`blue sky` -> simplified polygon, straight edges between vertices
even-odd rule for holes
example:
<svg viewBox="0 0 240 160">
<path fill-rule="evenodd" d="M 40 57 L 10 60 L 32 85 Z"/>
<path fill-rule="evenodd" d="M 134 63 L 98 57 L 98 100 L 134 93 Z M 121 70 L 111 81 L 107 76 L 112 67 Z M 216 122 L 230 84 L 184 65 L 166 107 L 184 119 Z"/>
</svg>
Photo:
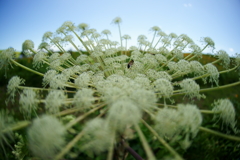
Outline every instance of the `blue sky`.
<svg viewBox="0 0 240 160">
<path fill-rule="evenodd" d="M 231 56 L 236 53 L 240 53 L 240 0 L 0 0 L 0 18 L 1 22 L 0 37 L 0 49 L 6 49 L 12 47 L 21 52 L 21 47 L 23 42 L 28 39 L 33 41 L 36 49 L 41 42 L 43 34 L 47 31 L 55 32 L 65 21 L 71 21 L 77 25 L 81 23 L 85 23 L 89 24 L 91 28 L 95 28 L 100 34 L 103 29 L 109 29 L 112 33 L 110 40 L 119 40 L 117 26 L 111 23 L 114 18 L 118 16 L 122 18 L 123 22 L 121 24 L 122 34 L 127 34 L 132 37 L 128 45 L 137 45 L 137 36 L 143 34 L 147 36 L 150 42 L 153 36 L 149 29 L 154 26 L 159 26 L 162 30 L 168 34 L 173 32 L 179 35 L 185 33 L 197 44 L 201 46 L 200 39 L 207 36 L 213 39 L 216 47 L 215 52 L 221 49 L 225 50 Z"/>
</svg>

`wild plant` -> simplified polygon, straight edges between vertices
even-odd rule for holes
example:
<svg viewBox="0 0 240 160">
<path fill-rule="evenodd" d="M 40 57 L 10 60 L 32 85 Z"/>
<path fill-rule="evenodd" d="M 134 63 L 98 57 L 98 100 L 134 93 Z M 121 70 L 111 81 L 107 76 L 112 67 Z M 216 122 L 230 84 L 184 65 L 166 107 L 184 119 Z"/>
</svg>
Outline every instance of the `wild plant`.
<svg viewBox="0 0 240 160">
<path fill-rule="evenodd" d="M 77 26 L 68 20 L 55 32 L 46 32 L 43 36 L 43 40 L 36 51 L 33 43 L 30 39 L 25 41 L 22 48 L 25 55 L 33 58 L 33 65 L 35 69 L 29 68 L 21 64 L 14 57 L 15 51 L 12 47 L 0 52 L 0 68 L 5 70 L 17 66 L 42 77 L 42 88 L 25 86 L 23 77 L 16 76 L 12 77 L 7 86 L 9 98 L 5 101 L 9 103 L 18 100 L 19 104 L 19 112 L 24 116 L 24 120 L 13 121 L 12 115 L 0 111 L 0 143 L 3 150 L 10 145 L 9 141 L 15 138 L 13 132 L 24 131 L 22 135 L 16 134 L 20 141 L 13 150 L 13 154 L 19 159 L 24 157 L 46 159 L 73 159 L 83 154 L 92 158 L 96 155 L 106 155 L 105 159 L 123 159 L 132 156 L 136 159 L 147 159 L 152 160 L 165 158 L 157 156 L 157 151 L 152 149 L 151 141 L 157 141 L 159 148 L 164 148 L 168 151 L 165 155 L 177 159 L 183 159 L 179 148 L 186 150 L 190 147 L 200 131 L 231 140 L 239 142 L 235 108 L 229 99 L 220 99 L 215 102 L 212 109 L 208 110 L 199 109 L 193 102 L 206 99 L 204 92 L 218 90 L 239 85 L 240 81 L 224 85 L 219 85 L 219 78 L 220 74 L 239 70 L 240 56 L 231 59 L 223 49 L 216 52 L 216 60 L 206 64 L 201 63 L 202 55 L 207 48 L 214 49 L 214 41 L 208 37 L 202 38 L 203 47 L 196 45 L 185 33 L 178 36 L 174 33 L 166 34 L 157 26 L 152 27 L 153 35 L 152 40 L 148 41 L 146 35 L 139 35 L 138 40 L 138 46 L 128 47 L 127 42 L 131 37 L 126 34 L 122 36 L 120 26 L 121 18 L 117 17 L 112 21 L 119 26 L 120 43 L 110 40 L 110 30 L 102 30 L 102 35 L 83 22 Z M 203 125 L 204 114 L 211 114 L 215 123 L 221 123 L 222 128 L 229 130 L 232 135 L 214 130 Z M 133 139 L 139 142 L 145 151 L 145 155 L 140 155 L 134 151 L 130 144 Z M 190 100 L 187 104 L 176 104 L 174 100 L 177 95 L 181 95 Z M 66 43 L 72 45 L 78 55 L 75 59 L 64 47 Z M 48 70 L 44 73 L 37 70 L 43 66 Z M 198 84 L 202 81 L 206 84 L 210 83 L 207 88 Z M 20 149 L 24 146 L 29 149 L 25 153 Z M 186 49 L 192 50 L 189 54 L 184 54 Z M 72 39 L 78 38 L 80 46 Z M 52 46 L 58 48 L 58 52 L 52 50 Z M 223 66 L 222 70 L 217 69 L 219 65 Z M 121 41 L 126 40 L 125 47 Z M 231 60 L 234 65 L 230 67 Z M 82 51 L 79 47 L 85 47 Z"/>
</svg>

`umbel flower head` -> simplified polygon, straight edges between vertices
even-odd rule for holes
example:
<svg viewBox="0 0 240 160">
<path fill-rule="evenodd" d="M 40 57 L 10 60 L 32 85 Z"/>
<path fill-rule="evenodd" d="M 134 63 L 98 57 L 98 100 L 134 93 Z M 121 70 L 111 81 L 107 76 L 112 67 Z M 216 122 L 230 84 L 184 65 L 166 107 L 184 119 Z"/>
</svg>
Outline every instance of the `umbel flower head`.
<svg viewBox="0 0 240 160">
<path fill-rule="evenodd" d="M 29 89 L 26 89 L 22 91 L 24 92 L 20 95 L 19 105 L 20 103 L 20 110 L 24 115 L 28 120 L 30 118 L 32 113 L 36 114 L 36 112 L 38 105 L 38 101 L 36 92 L 32 91 L 34 90 Z"/>
<path fill-rule="evenodd" d="M 29 143 L 29 147 L 33 154 L 43 159 L 53 159 L 53 158 L 57 152 L 61 149 L 65 142 L 64 137 L 62 136 L 64 136 L 66 132 L 65 128 L 57 118 L 48 115 L 44 115 L 39 118 L 34 119 L 32 125 L 28 130 L 27 134 Z"/>
<path fill-rule="evenodd" d="M 14 58 L 15 54 L 15 50 L 13 48 L 9 48 L 5 50 L 0 53 L 0 68 L 1 70 L 4 66 L 6 71 L 7 68 L 8 70 L 8 65 L 12 63 L 9 62 Z"/>
<path fill-rule="evenodd" d="M 222 127 L 228 127 L 228 126 L 235 132 L 237 132 L 237 130 L 235 126 L 236 124 L 236 119 L 235 121 L 236 114 L 235 109 L 232 103 L 229 99 L 219 99 L 213 103 L 213 107 L 212 111 L 216 112 L 216 113 L 220 112 L 219 114 L 215 114 L 214 119 L 221 119 L 222 121 Z"/>
<path fill-rule="evenodd" d="M 194 138 L 197 134 L 201 125 L 202 121 L 202 117 L 200 112 L 198 108 L 194 105 L 186 104 L 188 105 L 179 104 L 176 111 L 176 109 L 165 108 L 161 110 L 159 110 L 155 118 L 155 128 L 158 133 L 162 136 L 168 139 L 176 140 L 177 136 L 181 135 L 179 134 L 183 134 L 185 135 L 189 138 Z"/>
<path fill-rule="evenodd" d="M 33 41 L 29 40 L 25 40 L 25 41 L 22 45 L 22 49 L 24 53 L 28 56 L 30 53 L 31 52 L 32 52 L 34 48 L 34 44 Z"/>
<path fill-rule="evenodd" d="M 111 137 L 113 136 L 112 132 L 108 126 L 106 120 L 100 119 L 101 118 L 96 118 L 86 123 L 85 127 L 84 128 L 84 132 L 85 132 L 84 136 L 82 140 L 83 142 L 81 148 L 84 152 L 85 151 L 92 153 L 92 152 L 98 154 L 104 151 L 106 151 L 111 144 Z"/>
<path fill-rule="evenodd" d="M 18 89 L 18 85 L 19 87 L 22 83 L 23 85 L 25 80 L 17 76 L 15 76 L 11 78 L 8 84 L 7 89 L 7 93 L 9 96 L 8 100 L 6 101 L 7 103 L 10 99 L 13 103 L 14 102 L 15 94 Z"/>
</svg>

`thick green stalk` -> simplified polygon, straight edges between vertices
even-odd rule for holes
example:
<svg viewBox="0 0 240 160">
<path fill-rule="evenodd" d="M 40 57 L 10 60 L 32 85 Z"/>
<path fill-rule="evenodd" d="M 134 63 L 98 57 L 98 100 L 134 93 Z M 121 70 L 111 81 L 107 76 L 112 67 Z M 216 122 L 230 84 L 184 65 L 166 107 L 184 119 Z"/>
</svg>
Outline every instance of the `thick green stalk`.
<svg viewBox="0 0 240 160">
<path fill-rule="evenodd" d="M 79 134 L 78 132 L 78 135 L 74 137 L 74 139 L 67 144 L 61 151 L 57 156 L 56 154 L 56 158 L 55 156 L 54 160 L 58 160 L 62 158 L 65 154 L 69 152 L 72 147 L 77 143 L 84 134 L 84 133 L 82 130 Z"/>
<path fill-rule="evenodd" d="M 149 160 L 156 160 L 156 159 L 146 139 L 146 138 L 142 132 L 138 124 L 135 124 L 134 126 L 137 132 L 142 143 L 144 149 L 147 155 L 148 159 Z"/>
<path fill-rule="evenodd" d="M 69 122 L 66 126 L 67 129 L 71 128 L 71 127 L 85 118 L 89 115 L 100 109 L 106 105 L 104 104 L 103 104 L 99 105 L 99 106 L 94 108 L 86 113 L 80 116 L 74 120 Z"/>
<path fill-rule="evenodd" d="M 114 147 L 115 133 L 110 133 L 113 135 L 109 138 L 111 138 L 111 143 L 109 147 L 108 152 L 107 160 L 112 160 L 114 148 Z"/>
<path fill-rule="evenodd" d="M 199 127 L 200 130 L 214 135 L 219 136 L 223 138 L 236 141 L 240 142 L 240 137 L 229 135 L 218 132 L 204 127 Z"/>
<path fill-rule="evenodd" d="M 162 143 L 163 146 L 167 148 L 169 152 L 173 154 L 176 158 L 176 159 L 181 160 L 183 160 L 183 158 L 169 145 L 163 138 L 159 136 L 157 132 L 149 125 L 142 119 L 141 122 L 151 131 L 153 135 L 157 137 L 160 143 Z"/>
<path fill-rule="evenodd" d="M 31 69 L 19 63 L 12 59 L 11 58 L 11 62 L 20 67 L 26 70 L 34 73 L 41 76 L 43 76 L 45 75 L 41 73 Z"/>
<path fill-rule="evenodd" d="M 12 126 L 6 129 L 2 130 L 3 133 L 10 131 L 8 130 L 14 131 L 24 128 L 30 125 L 32 123 L 29 121 L 21 121 L 19 122 L 18 122 Z"/>
</svg>

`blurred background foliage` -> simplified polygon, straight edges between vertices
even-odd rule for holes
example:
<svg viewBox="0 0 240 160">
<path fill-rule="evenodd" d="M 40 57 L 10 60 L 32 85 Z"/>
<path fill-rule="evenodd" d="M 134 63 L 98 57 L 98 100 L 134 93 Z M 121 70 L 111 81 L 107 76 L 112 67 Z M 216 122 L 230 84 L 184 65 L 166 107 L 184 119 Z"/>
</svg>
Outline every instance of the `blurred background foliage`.
<svg viewBox="0 0 240 160">
<path fill-rule="evenodd" d="M 189 147 L 186 151 L 181 149 L 178 144 L 171 144 L 176 150 L 176 151 L 182 155 L 184 159 L 189 160 L 227 160 L 240 160 L 240 143 L 238 142 L 227 140 L 219 137 L 213 136 L 204 132 L 199 131 L 198 136 L 194 140 L 190 148 Z M 0 109 L 7 109 L 15 113 L 15 118 L 20 119 L 24 118 L 20 115 L 18 108 L 18 101 L 14 104 L 10 103 L 6 105 L 5 101 L 8 96 L 7 93 L 7 86 L 8 82 L 13 76 L 17 75 L 25 80 L 25 86 L 42 87 L 42 81 L 43 77 L 27 71 L 19 67 L 13 66 L 6 71 L 4 69 L 0 70 Z M 240 85 L 232 87 L 218 90 L 204 92 L 207 98 L 199 100 L 196 99 L 193 103 L 197 105 L 201 109 L 211 109 L 211 105 L 215 100 L 223 98 L 227 98 L 231 100 L 235 107 L 236 113 L 237 124 L 237 128 L 240 129 Z M 169 155 L 168 151 L 155 140 L 149 130 L 142 126 L 141 127 L 142 131 L 146 136 L 151 147 L 156 157 L 165 157 L 165 155 Z M 235 71 L 233 71 L 228 73 L 220 74 L 219 81 L 219 85 L 227 84 L 239 81 L 239 74 Z M 213 115 L 203 114 L 204 119 L 203 126 L 225 133 L 227 133 L 227 130 L 221 130 L 221 126 L 220 123 L 216 124 L 212 121 Z M 21 52 L 16 52 L 16 60 L 23 65 L 28 67 L 34 69 L 32 64 L 33 58 L 23 57 Z M 137 137 L 129 142 L 130 145 L 139 155 L 144 157 L 145 153 L 140 143 L 139 144 Z M 212 55 L 205 55 L 199 60 L 202 64 L 206 64 L 217 59 Z M 192 103 L 190 99 L 182 96 L 175 96 L 174 99 L 176 104 L 181 103 Z M 204 84 L 202 80 L 197 80 L 197 82 L 201 87 L 199 88 L 207 88 L 211 87 L 211 84 Z M 105 154 L 91 158 L 98 160 L 107 158 Z M 11 152 L 11 148 L 8 146 L 7 153 L 8 157 L 14 158 Z M 39 72 L 44 73 L 46 72 L 46 65 L 38 70 Z M 88 159 L 86 153 L 81 153 L 76 160 L 80 157 Z M 75 58 L 80 54 L 70 51 L 69 52 Z M 127 160 L 135 160 L 130 154 L 127 158 Z M 217 65 L 218 70 L 222 70 L 221 66 Z M 229 135 L 230 134 L 234 135 L 234 133 L 228 131 Z"/>
</svg>

